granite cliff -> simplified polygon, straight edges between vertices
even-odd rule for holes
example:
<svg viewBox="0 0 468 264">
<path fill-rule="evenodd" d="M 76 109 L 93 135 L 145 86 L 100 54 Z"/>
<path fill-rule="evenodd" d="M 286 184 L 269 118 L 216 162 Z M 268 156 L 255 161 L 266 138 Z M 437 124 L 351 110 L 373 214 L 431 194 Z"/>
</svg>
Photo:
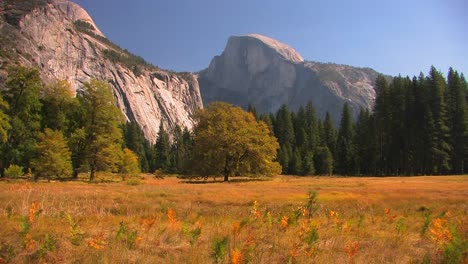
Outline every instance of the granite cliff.
<svg viewBox="0 0 468 264">
<path fill-rule="evenodd" d="M 68 80 L 75 91 L 81 87 L 82 83 L 94 78 L 110 82 L 118 105 L 127 119 L 138 123 L 147 138 L 153 143 L 156 139 L 161 121 L 166 129 L 174 128 L 176 124 L 189 128 L 193 126 L 192 114 L 199 108 L 203 107 L 197 78 L 190 73 L 176 73 L 162 70 L 147 63 L 141 58 L 132 54 L 109 41 L 99 29 L 85 10 L 75 3 L 65 0 L 5 0 L 0 3 L 0 86 L 5 79 L 5 69 L 10 64 L 18 64 L 38 68 L 44 81 L 50 83 L 58 79 Z"/>
<path fill-rule="evenodd" d="M 284 103 L 294 110 L 311 101 L 322 117 L 328 110 L 337 123 L 340 118 L 343 103 L 348 102 L 354 113 L 358 112 L 360 108 L 372 108 L 375 97 L 373 83 L 379 73 L 369 68 L 359 68 L 343 65 L 321 63 L 305 61 L 299 53 L 289 46 L 271 38 L 257 34 L 230 37 L 223 53 L 212 60 L 208 68 L 199 72 L 199 81 L 205 105 L 215 101 L 226 101 L 246 108 L 250 104 L 254 105 L 260 113 L 276 112 Z"/>
</svg>

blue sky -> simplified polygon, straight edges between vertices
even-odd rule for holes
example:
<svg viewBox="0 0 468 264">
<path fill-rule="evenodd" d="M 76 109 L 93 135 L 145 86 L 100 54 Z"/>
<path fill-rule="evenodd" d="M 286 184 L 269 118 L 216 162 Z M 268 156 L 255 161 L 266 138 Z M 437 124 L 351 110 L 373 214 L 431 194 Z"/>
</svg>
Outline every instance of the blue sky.
<svg viewBox="0 0 468 264">
<path fill-rule="evenodd" d="M 206 68 L 213 57 L 222 53 L 229 36 L 257 33 L 272 37 L 293 47 L 307 60 L 323 62 L 331 62 L 362 67 L 370 67 L 384 74 L 409 76 L 418 75 L 420 71 L 427 73 L 432 64 L 446 74 L 450 66 L 468 75 L 468 0 L 294 0 L 290 1 L 270 0 L 164 0 L 74 0 L 89 12 L 97 25 L 109 39 L 161 68 L 179 71 L 196 71 Z"/>
</svg>

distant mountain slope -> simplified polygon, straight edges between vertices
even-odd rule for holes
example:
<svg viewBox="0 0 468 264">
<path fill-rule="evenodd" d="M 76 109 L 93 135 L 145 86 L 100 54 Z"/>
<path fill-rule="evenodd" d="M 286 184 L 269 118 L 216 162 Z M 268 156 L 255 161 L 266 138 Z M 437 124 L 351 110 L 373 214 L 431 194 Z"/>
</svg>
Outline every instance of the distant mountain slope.
<svg viewBox="0 0 468 264">
<path fill-rule="evenodd" d="M 20 64 L 30 67 L 38 68 L 44 81 L 50 83 L 57 79 L 67 79 L 75 90 L 80 88 L 82 83 L 92 78 L 103 80 L 111 83 L 119 107 L 127 118 L 138 123 L 150 141 L 155 142 L 161 121 L 166 129 L 173 128 L 176 124 L 191 128 L 193 124 L 192 114 L 197 109 L 202 107 L 202 99 L 200 94 L 198 82 L 195 76 L 189 73 L 175 73 L 163 70 L 148 64 L 141 58 L 131 54 L 106 39 L 87 12 L 77 4 L 66 0 L 6 0 L 0 2 L 0 88 L 6 77 L 5 69 L 10 64 Z"/>
<path fill-rule="evenodd" d="M 348 102 L 355 114 L 362 108 L 372 108 L 375 97 L 373 85 L 378 73 L 372 69 L 304 61 L 301 55 L 289 46 L 271 38 L 256 34 L 251 35 L 230 37 L 223 53 L 212 60 L 208 68 L 199 73 L 199 80 L 203 99 L 205 104 L 215 101 L 226 101 L 244 107 L 253 104 L 260 113 L 276 112 L 282 104 L 286 104 L 295 109 L 312 101 L 321 117 L 328 111 L 337 122 L 340 117 L 343 103 Z"/>
</svg>

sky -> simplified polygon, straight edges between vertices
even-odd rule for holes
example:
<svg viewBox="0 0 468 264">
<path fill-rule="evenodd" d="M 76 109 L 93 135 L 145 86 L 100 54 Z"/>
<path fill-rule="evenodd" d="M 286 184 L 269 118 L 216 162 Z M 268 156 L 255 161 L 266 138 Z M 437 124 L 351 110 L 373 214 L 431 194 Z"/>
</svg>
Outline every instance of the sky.
<svg viewBox="0 0 468 264">
<path fill-rule="evenodd" d="M 330 62 L 361 67 L 369 67 L 388 75 L 414 76 L 422 72 L 427 74 L 432 64 L 444 73 L 451 67 L 468 76 L 468 0 L 462 0 L 282 0 L 140 0 L 73 0 L 88 11 L 96 24 L 107 37 L 120 46 L 142 57 L 149 62 L 164 69 L 195 72 L 207 68 L 212 58 L 222 53 L 230 36 L 238 36 L 256 33 L 271 37 L 292 47 L 307 61 Z"/>
</svg>

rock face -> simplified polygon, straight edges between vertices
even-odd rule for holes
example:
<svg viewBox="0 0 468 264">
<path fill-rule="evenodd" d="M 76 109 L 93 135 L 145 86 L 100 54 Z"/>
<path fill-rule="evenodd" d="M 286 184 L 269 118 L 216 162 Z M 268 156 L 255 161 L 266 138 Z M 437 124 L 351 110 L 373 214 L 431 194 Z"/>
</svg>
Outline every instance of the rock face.
<svg viewBox="0 0 468 264">
<path fill-rule="evenodd" d="M 336 122 L 340 119 L 343 103 L 348 102 L 355 114 L 359 111 L 360 107 L 372 108 L 375 97 L 373 83 L 379 73 L 371 69 L 332 64 L 326 64 L 306 61 L 292 48 L 273 39 L 258 34 L 230 37 L 223 53 L 212 60 L 208 68 L 199 73 L 199 80 L 202 94 L 205 104 L 215 101 L 226 101 L 246 108 L 250 104 L 254 105 L 260 113 L 276 112 L 284 104 L 295 110 L 311 101 L 319 114 L 323 117 L 328 110 Z"/>
<path fill-rule="evenodd" d="M 149 141 L 155 142 L 161 121 L 166 129 L 174 128 L 176 124 L 189 128 L 193 126 L 192 114 L 195 110 L 203 107 L 198 82 L 195 76 L 189 73 L 174 73 L 162 70 L 147 64 L 140 58 L 128 53 L 106 39 L 85 10 L 76 4 L 65 0 L 5 0 L 14 4 L 0 7 L 0 61 L 0 69 L 11 63 L 18 63 L 31 67 L 37 67 L 46 83 L 50 83 L 58 79 L 69 81 L 74 90 L 80 89 L 82 83 L 94 78 L 106 81 L 111 84 L 118 106 L 122 111 L 127 119 L 138 123 Z M 11 9 L 19 6 L 19 2 L 23 2 L 26 6 L 30 1 L 39 3 L 21 13 Z M 81 21 L 83 27 L 79 28 L 76 21 Z"/>
</svg>

